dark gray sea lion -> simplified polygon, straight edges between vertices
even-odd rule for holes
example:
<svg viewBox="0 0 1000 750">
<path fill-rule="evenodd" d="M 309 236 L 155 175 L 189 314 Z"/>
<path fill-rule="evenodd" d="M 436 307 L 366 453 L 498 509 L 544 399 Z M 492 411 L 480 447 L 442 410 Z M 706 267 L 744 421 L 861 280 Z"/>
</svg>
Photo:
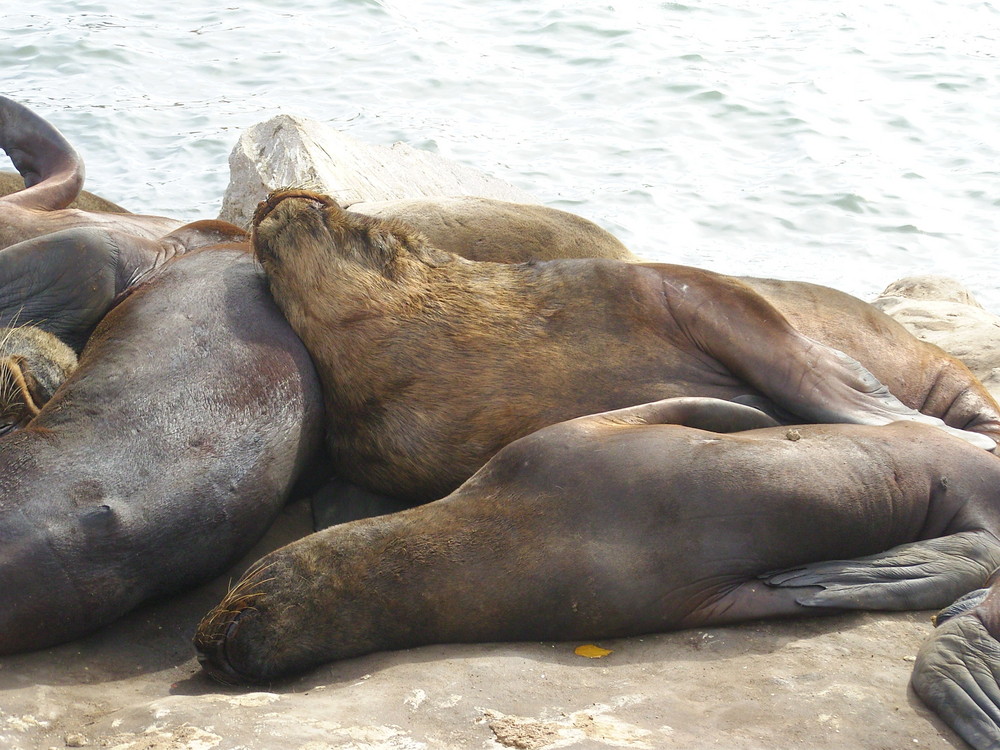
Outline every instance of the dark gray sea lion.
<svg viewBox="0 0 1000 750">
<path fill-rule="evenodd" d="M 744 406 L 708 404 L 717 413 L 704 420 L 694 408 L 704 401 L 685 399 L 664 401 L 581 418 L 545 428 L 504 448 L 448 498 L 398 513 L 321 530 L 260 559 L 199 626 L 195 641 L 204 668 L 226 682 L 263 682 L 337 659 L 434 643 L 597 639 L 731 623 L 757 618 L 820 614 L 845 609 L 916 609 L 940 606 L 983 584 L 1000 561 L 1000 462 L 992 455 L 928 425 L 900 422 L 885 426 L 827 425 L 768 428 L 727 435 L 671 424 L 674 420 L 729 429 L 760 424 L 759 417 L 725 416 Z"/>
<path fill-rule="evenodd" d="M 204 581 L 224 570 L 260 537 L 282 506 L 307 457 L 321 442 L 321 398 L 318 381 L 306 351 L 272 302 L 263 278 L 249 254 L 237 247 L 208 249 L 176 258 L 149 282 L 139 285 L 102 320 L 88 342 L 75 371 L 29 425 L 0 439 L 0 654 L 36 648 L 75 638 L 111 621 L 143 601 Z"/>
<path fill-rule="evenodd" d="M 740 398 L 771 406 L 789 421 L 883 423 L 900 419 L 943 420 L 952 427 L 973 431 L 984 448 L 1000 435 L 1000 407 L 963 364 L 935 347 L 920 342 L 892 320 L 856 298 L 814 285 L 764 280 L 741 280 L 689 267 L 592 259 L 510 265 L 472 262 L 433 247 L 405 226 L 343 211 L 329 198 L 304 191 L 283 191 L 261 204 L 253 223 L 253 249 L 267 273 L 272 294 L 311 353 L 323 380 L 330 452 L 337 472 L 371 490 L 411 501 L 426 501 L 449 493 L 505 445 L 544 426 L 577 416 L 673 396 Z"/>
</svg>

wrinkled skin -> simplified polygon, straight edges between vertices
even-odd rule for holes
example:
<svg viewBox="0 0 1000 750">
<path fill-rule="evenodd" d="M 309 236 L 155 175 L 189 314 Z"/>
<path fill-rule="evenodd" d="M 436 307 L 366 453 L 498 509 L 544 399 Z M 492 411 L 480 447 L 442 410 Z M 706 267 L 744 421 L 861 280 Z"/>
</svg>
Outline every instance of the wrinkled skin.
<svg viewBox="0 0 1000 750">
<path fill-rule="evenodd" d="M 259 207 L 252 230 L 254 251 L 266 271 L 273 296 L 309 350 L 323 381 L 330 455 L 339 474 L 376 492 L 414 502 L 428 501 L 452 491 L 503 446 L 537 429 L 570 418 L 665 397 L 696 396 L 749 400 L 788 422 L 844 422 L 879 424 L 905 419 L 946 422 L 982 447 L 992 448 L 1000 432 L 1000 407 L 960 361 L 917 339 L 873 307 L 840 292 L 808 284 L 728 277 L 689 267 L 592 259 L 508 265 L 470 262 L 434 247 L 399 222 L 374 219 L 340 209 L 330 198 L 305 191 L 278 191 Z"/>
<path fill-rule="evenodd" d="M 918 653 L 911 680 L 915 692 L 976 750 L 991 750 L 1000 747 L 1000 583 L 995 572 L 988 587 L 974 591 L 958 600 L 935 618 L 936 629 Z"/>
<path fill-rule="evenodd" d="M 0 586 L 0 654 L 37 648 L 76 638 L 115 619 L 144 600 L 195 585 L 218 574 L 255 543 L 279 511 L 303 465 L 321 441 L 321 398 L 315 372 L 305 350 L 269 297 L 262 276 L 249 255 L 238 247 L 221 247 L 188 254 L 169 263 L 150 281 L 137 287 L 101 321 L 82 354 L 78 368 L 27 427 L 0 438 Z"/>
<path fill-rule="evenodd" d="M 985 582 L 1000 560 L 1000 460 L 933 427 L 906 421 L 885 426 L 813 425 L 774 427 L 724 434 L 673 423 L 737 430 L 769 423 L 740 405 L 703 399 L 674 399 L 576 419 L 547 427 L 504 448 L 454 493 L 439 501 L 391 515 L 329 527 L 263 557 L 201 623 L 195 641 L 204 668 L 224 682 L 260 682 L 299 672 L 330 660 L 433 643 L 597 639 L 724 624 L 765 617 L 814 615 L 849 609 L 918 609 L 942 605 Z"/>
</svg>

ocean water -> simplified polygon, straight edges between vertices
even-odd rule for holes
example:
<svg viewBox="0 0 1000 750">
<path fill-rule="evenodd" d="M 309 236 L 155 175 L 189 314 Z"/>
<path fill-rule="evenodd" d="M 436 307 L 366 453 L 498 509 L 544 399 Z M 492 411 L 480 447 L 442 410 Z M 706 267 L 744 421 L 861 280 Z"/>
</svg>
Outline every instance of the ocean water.
<svg viewBox="0 0 1000 750">
<path fill-rule="evenodd" d="M 612 231 L 637 253 L 650 259 L 696 265 L 728 273 L 810 280 L 870 298 L 898 277 L 927 273 L 949 274 L 967 284 L 986 307 L 1000 314 L 1000 276 L 994 260 L 1000 225 L 1000 5 L 994 1 L 936 0 L 836 3 L 820 0 L 720 0 L 713 2 L 511 0 L 488 4 L 465 0 L 304 0 L 292 4 L 255 0 L 204 1 L 36 0 L 5 6 L 0 43 L 0 92 L 27 104 L 56 124 L 81 152 L 88 166 L 88 188 L 136 211 L 192 219 L 216 216 L 228 178 L 227 158 L 242 129 L 283 112 L 318 119 L 371 143 L 407 142 L 504 178 L 533 193 L 542 202 L 584 215 Z"/>
</svg>

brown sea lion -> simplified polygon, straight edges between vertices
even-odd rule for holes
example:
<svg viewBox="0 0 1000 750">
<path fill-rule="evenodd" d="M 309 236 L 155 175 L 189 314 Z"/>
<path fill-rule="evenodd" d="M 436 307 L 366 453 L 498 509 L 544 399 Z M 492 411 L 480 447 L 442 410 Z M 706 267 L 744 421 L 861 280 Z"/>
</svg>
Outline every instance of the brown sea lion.
<svg viewBox="0 0 1000 750">
<path fill-rule="evenodd" d="M 85 211 L 95 211 L 111 213 L 131 213 L 122 207 L 100 196 L 82 189 L 75 199 L 69 204 L 68 208 L 79 209 Z M 15 172 L 0 171 L 0 196 L 6 195 L 20 191 L 25 188 L 24 178 Z"/>
<path fill-rule="evenodd" d="M 34 326 L 0 328 L 0 436 L 18 427 L 23 427 L 35 416 L 77 366 L 77 358 L 75 352 L 53 335 Z"/>
<path fill-rule="evenodd" d="M 545 428 L 506 447 L 448 498 L 398 513 L 321 530 L 260 559 L 203 621 L 194 641 L 208 672 L 227 682 L 264 682 L 333 660 L 433 643 L 601 639 L 775 617 L 823 614 L 845 609 L 918 609 L 939 606 L 984 583 L 1000 561 L 1000 460 L 927 424 L 900 422 L 885 426 L 817 425 L 756 429 L 727 435 L 673 424 L 679 422 L 729 429 L 762 424 L 745 406 L 702 399 L 673 399 L 577 419 Z"/>
<path fill-rule="evenodd" d="M 617 238 L 592 222 L 574 214 L 537 204 L 523 204 L 471 196 L 411 199 L 353 204 L 350 211 L 378 218 L 398 220 L 418 230 L 431 245 L 472 260 L 511 263 L 563 258 L 600 257 L 622 260 L 639 260 Z"/>
<path fill-rule="evenodd" d="M 99 322 L 71 376 L 25 428 L 0 437 L 0 654 L 37 648 L 78 637 L 113 620 L 142 602 L 210 579 L 251 548 L 282 507 L 305 462 L 320 444 L 322 405 L 318 381 L 308 355 L 271 300 L 259 269 L 245 250 L 230 245 L 178 256 L 149 281 L 137 286 Z"/>
<path fill-rule="evenodd" d="M 0 197 L 0 248 L 61 230 L 77 228 L 94 228 L 116 232 L 141 240 L 154 241 L 182 226 L 183 222 L 165 217 L 72 209 L 67 207 L 78 197 L 84 181 L 85 169 L 82 159 L 56 128 L 26 107 L 8 98 L 0 96 L 0 147 L 5 151 L 24 180 L 26 189 Z M 228 230 L 234 237 L 242 231 L 224 222 L 212 222 L 232 228 Z M 196 241 L 196 234 L 189 238 Z"/>
<path fill-rule="evenodd" d="M 253 223 L 253 247 L 267 274 L 272 294 L 312 355 L 324 384 L 329 447 L 336 472 L 374 491 L 414 501 L 431 500 L 452 491 L 503 446 L 546 425 L 577 416 L 661 398 L 687 395 L 746 400 L 773 405 L 785 421 L 884 423 L 900 419 L 944 420 L 949 426 L 975 432 L 983 448 L 1000 436 L 1000 408 L 964 365 L 935 347 L 923 343 L 871 306 L 842 293 L 809 284 L 734 278 L 689 267 L 589 259 L 509 265 L 471 262 L 432 246 L 404 225 L 342 211 L 330 198 L 305 191 L 279 191 L 260 205 Z"/>
</svg>

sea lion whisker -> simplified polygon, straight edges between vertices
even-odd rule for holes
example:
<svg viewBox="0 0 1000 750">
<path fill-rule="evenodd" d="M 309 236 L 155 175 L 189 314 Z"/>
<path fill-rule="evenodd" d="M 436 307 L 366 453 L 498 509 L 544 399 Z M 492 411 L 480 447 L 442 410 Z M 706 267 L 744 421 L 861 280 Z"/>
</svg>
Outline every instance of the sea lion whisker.
<svg viewBox="0 0 1000 750">
<path fill-rule="evenodd" d="M 274 563 L 263 564 L 259 559 L 251 567 L 246 570 L 237 582 L 235 586 L 232 585 L 232 581 L 230 578 L 226 596 L 227 598 L 240 589 L 246 587 L 253 585 L 252 578 L 256 576 L 274 565 Z"/>
<path fill-rule="evenodd" d="M 268 582 L 273 579 L 259 579 L 258 576 L 269 568 L 259 568 L 253 569 L 247 571 L 235 587 L 228 591 L 226 597 L 230 598 L 243 590 L 260 584 Z"/>
<path fill-rule="evenodd" d="M 257 599 L 267 592 L 254 590 L 243 592 L 238 588 L 224 598 L 223 603 L 230 607 L 238 607 L 243 603 Z M 252 582 L 252 586 L 262 586 L 275 580 L 275 577 Z"/>
</svg>

